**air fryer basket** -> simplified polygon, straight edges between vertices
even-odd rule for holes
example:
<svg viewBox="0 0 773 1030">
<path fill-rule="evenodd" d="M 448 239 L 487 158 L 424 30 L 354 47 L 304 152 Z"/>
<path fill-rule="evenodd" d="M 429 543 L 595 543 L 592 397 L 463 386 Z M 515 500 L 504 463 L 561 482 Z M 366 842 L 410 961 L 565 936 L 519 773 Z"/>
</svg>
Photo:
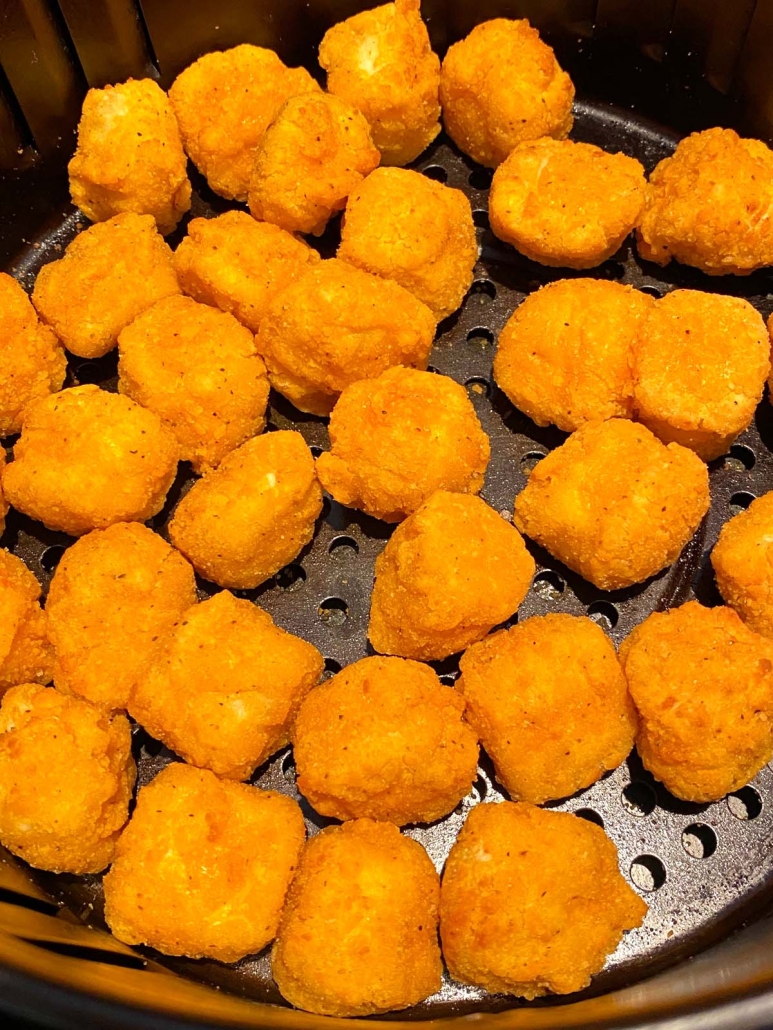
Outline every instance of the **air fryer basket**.
<svg viewBox="0 0 773 1030">
<path fill-rule="evenodd" d="M 445 982 L 439 995 L 390 1021 L 439 1019 L 470 1014 L 513 1028 L 654 1026 L 715 1028 L 773 1027 L 773 769 L 767 767 L 748 786 L 715 805 L 694 805 L 676 801 L 643 770 L 635 754 L 622 767 L 587 790 L 554 806 L 602 823 L 618 847 L 622 869 L 644 895 L 652 910 L 643 928 L 630 933 L 585 994 L 527 1005 Z M 82 224 L 67 202 L 66 166 L 85 88 L 150 74 L 166 87 L 186 64 L 204 52 L 246 41 L 275 48 L 286 62 L 315 68 L 315 48 L 326 26 L 374 3 L 360 0 L 142 0 L 44 0 L 0 0 L 0 262 L 30 288 L 40 265 L 57 257 Z M 685 132 L 722 123 L 769 140 L 773 132 L 773 0 L 480 0 L 424 0 L 423 11 L 439 53 L 479 21 L 500 15 L 529 17 L 549 39 L 578 86 L 574 137 L 630 153 L 651 169 Z M 232 966 L 170 958 L 123 946 L 104 932 L 99 877 L 52 876 L 31 871 L 0 850 L 0 1006 L 59 1026 L 154 1027 L 197 1025 L 311 1028 L 331 1021 L 283 1008 L 264 952 Z M 484 497 L 507 517 L 530 469 L 564 434 L 538 429 L 515 410 L 490 381 L 495 338 L 516 305 L 532 290 L 567 273 L 530 263 L 492 237 L 486 215 L 489 172 L 476 166 L 442 137 L 415 165 L 426 174 L 465 191 L 471 200 L 482 250 L 472 288 L 460 312 L 440 325 L 431 367 L 465 384 L 493 445 Z M 618 642 L 649 613 L 695 596 L 706 604 L 719 602 L 706 558 L 723 521 L 773 485 L 773 408 L 764 400 L 754 424 L 711 469 L 712 510 L 676 566 L 638 588 L 607 594 L 592 588 L 535 546 L 538 573 L 521 615 L 560 610 L 592 616 Z M 310 639 L 325 653 L 328 675 L 365 654 L 368 605 L 374 561 L 391 529 L 328 501 L 312 545 L 266 586 L 243 594 L 259 602 L 281 625 Z M 687 268 L 647 266 L 629 244 L 593 273 L 661 295 L 679 286 L 744 295 L 767 317 L 773 307 L 773 279 L 767 270 L 746 278 L 709 279 Z M 12 513 L 2 543 L 21 556 L 46 586 L 69 539 Z M 502 793 L 485 758 L 472 793 L 450 817 L 433 826 L 408 828 L 440 867 L 469 806 Z M 326 425 L 272 396 L 269 428 L 298 427 L 314 450 L 328 447 Z M 258 770 L 252 781 L 298 797 L 289 749 Z M 71 359 L 67 383 L 94 382 L 114 389 L 115 355 L 96 361 Z M 173 756 L 138 728 L 134 742 L 142 784 Z M 228 207 L 194 172 L 194 215 L 218 213 Z M 171 508 L 193 479 L 184 465 L 166 508 L 151 524 L 162 533 Z M 335 225 L 318 243 L 325 257 L 336 248 Z M 435 665 L 447 683 L 459 670 L 452 660 Z M 304 804 L 310 833 L 327 823 Z M 202 597 L 216 588 L 200 583 Z"/>
</svg>

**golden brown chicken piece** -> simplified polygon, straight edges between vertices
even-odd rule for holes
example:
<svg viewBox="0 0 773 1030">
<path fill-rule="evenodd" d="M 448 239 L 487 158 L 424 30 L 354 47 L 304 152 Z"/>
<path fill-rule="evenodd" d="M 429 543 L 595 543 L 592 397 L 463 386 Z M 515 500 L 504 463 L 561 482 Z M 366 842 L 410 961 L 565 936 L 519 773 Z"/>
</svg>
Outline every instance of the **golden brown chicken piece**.
<svg viewBox="0 0 773 1030">
<path fill-rule="evenodd" d="M 295 879 L 291 886 L 272 953 L 272 974 L 284 998 L 299 1009 L 332 1016 L 362 1016 L 405 1008 L 423 1000 L 440 988 L 442 965 L 437 938 L 439 879 L 428 856 L 419 843 L 403 836 L 394 825 L 363 819 L 326 828 L 306 844 Z"/>
<path fill-rule="evenodd" d="M 624 932 L 641 925 L 648 907 L 621 876 L 615 845 L 598 826 L 569 813 L 542 810 L 528 803 L 481 804 L 471 811 L 446 862 L 441 890 L 440 929 L 444 955 L 451 977 L 497 994 L 506 993 L 530 999 L 552 992 L 566 994 L 585 988 L 620 942 Z"/>
<path fill-rule="evenodd" d="M 123 212 L 153 215 L 160 233 L 166 235 L 172 231 L 191 204 L 191 189 L 177 122 L 168 97 L 152 79 L 130 80 L 123 83 L 87 91 L 79 124 L 77 149 L 68 166 L 72 201 L 93 222 L 103 221 Z"/>
<path fill-rule="evenodd" d="M 140 793 L 132 819 L 118 842 L 114 864 L 104 880 L 106 920 L 116 938 L 128 944 L 146 944 L 165 954 L 214 959 L 229 963 L 259 951 L 274 938 L 286 892 L 296 867 L 305 836 L 305 826 L 299 806 L 291 797 L 220 779 L 212 773 L 174 762 L 161 771 Z"/>
<path fill-rule="evenodd" d="M 40 607 L 41 586 L 35 576 L 19 558 L 4 549 L 0 549 L 0 696 L 10 687 L 20 684 L 38 683 L 44 685 L 51 681 L 53 673 L 54 655 L 47 631 L 47 612 Z"/>
<path fill-rule="evenodd" d="M 26 683 L 9 689 L 0 705 L 0 843 L 34 867 L 58 873 L 86 874 L 99 872 L 112 861 L 118 835 L 126 822 L 137 770 L 131 755 L 131 730 L 125 715 L 106 713 L 81 700 L 64 696 L 54 689 Z"/>
<path fill-rule="evenodd" d="M 741 512 L 723 526 L 711 555 L 717 585 L 724 600 L 752 630 L 767 637 L 773 637 L 773 492 L 768 492 L 752 502 L 747 510 Z"/>
</svg>

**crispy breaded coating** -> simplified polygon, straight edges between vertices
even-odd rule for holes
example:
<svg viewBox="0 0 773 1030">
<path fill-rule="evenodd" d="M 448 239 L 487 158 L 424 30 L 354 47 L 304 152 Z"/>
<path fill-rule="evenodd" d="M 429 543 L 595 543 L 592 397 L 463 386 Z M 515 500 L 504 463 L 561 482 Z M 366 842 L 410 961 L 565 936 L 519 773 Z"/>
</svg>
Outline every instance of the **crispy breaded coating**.
<svg viewBox="0 0 773 1030">
<path fill-rule="evenodd" d="M 270 615 L 248 600 L 238 599 L 225 590 L 184 612 L 134 686 L 128 708 L 133 718 L 155 737 L 182 756 L 189 763 L 230 779 L 247 780 L 258 766 L 288 742 L 290 727 L 304 696 L 318 682 L 325 660 L 313 645 L 277 627 Z"/>
<path fill-rule="evenodd" d="M 589 421 L 619 416 L 631 418 L 633 409 L 633 383 L 631 367 L 634 347 L 642 322 L 654 301 L 651 297 L 629 286 L 602 280 L 578 278 L 553 282 L 526 297 L 510 318 L 500 334 L 493 369 L 496 382 L 513 404 L 540 426 L 554 424 L 564 431 L 572 432 Z"/>
<path fill-rule="evenodd" d="M 650 176 L 646 194 L 646 203 L 637 231 L 638 251 L 644 259 L 664 266 L 672 259 L 698 268 L 710 275 L 734 274 L 745 275 L 759 268 L 773 264 L 773 235 L 770 230 L 770 216 L 773 205 L 773 152 L 760 140 L 740 138 L 734 130 L 717 127 L 691 134 L 680 142 L 672 156 L 661 161 Z"/>
<path fill-rule="evenodd" d="M 476 732 L 464 721 L 465 701 L 456 691 L 441 684 L 435 672 L 426 665 L 398 658 L 372 656 L 357 661 L 311 691 L 301 705 L 292 734 L 298 788 L 320 814 L 344 820 L 366 817 L 402 825 L 418 822 L 428 823 L 447 815 L 469 793 L 477 772 L 478 750 Z"/>
<path fill-rule="evenodd" d="M 747 510 L 741 512 L 723 525 L 711 556 L 717 585 L 724 600 L 752 630 L 767 637 L 773 637 L 773 490 L 754 500 Z"/>
<path fill-rule="evenodd" d="M 177 122 L 168 97 L 152 79 L 130 80 L 126 82 L 89 90 L 84 101 L 78 132 L 77 149 L 68 166 L 72 201 L 93 222 L 103 221 L 123 212 L 153 215 L 160 233 L 168 235 L 191 205 L 191 188 Z"/>
<path fill-rule="evenodd" d="M 471 284 L 478 251 L 470 203 L 464 194 L 414 171 L 397 168 L 379 168 L 350 194 L 343 220 L 338 257 L 357 267 L 397 282 L 427 305 L 439 321 L 457 310 Z"/>
<path fill-rule="evenodd" d="M 187 297 L 176 296 L 159 302 L 132 322 L 119 336 L 119 391 L 156 414 L 178 442 L 181 459 L 189 461 L 199 474 L 218 466 L 226 454 L 263 430 L 270 387 L 265 366 L 258 353 L 254 334 L 232 316 Z"/>
<path fill-rule="evenodd" d="M 341 503 L 392 523 L 401 520 L 418 508 L 438 489 L 479 494 L 490 456 L 490 444 L 464 388 L 446 376 L 395 366 L 373 379 L 359 381 L 345 388 L 332 411 L 329 427 L 331 448 L 317 459 L 317 471 L 323 487 Z"/>
<path fill-rule="evenodd" d="M 123 213 L 96 224 L 76 236 L 66 249 L 63 257 L 44 266 L 37 276 L 32 300 L 41 318 L 53 328 L 70 352 L 84 358 L 99 358 L 115 347 L 119 333 L 139 315 L 158 301 L 181 292 L 172 263 L 172 252 L 157 230 L 152 216 Z"/>
<path fill-rule="evenodd" d="M 694 600 L 665 613 L 654 613 L 632 631 L 620 647 L 620 657 L 639 716 L 636 746 L 644 766 L 676 796 L 692 802 L 712 802 L 747 783 L 773 756 L 773 642 L 747 628 L 732 609 L 725 607 L 705 608 Z"/>
<path fill-rule="evenodd" d="M 25 411 L 21 437 L 14 448 L 14 461 L 4 470 L 3 487 L 8 501 L 18 510 L 52 528 L 75 536 L 122 521 L 145 521 L 160 511 L 176 473 L 180 450 L 175 439 L 157 416 L 127 398 L 104 391 L 93 385 L 83 385 L 33 403 Z"/>
<path fill-rule="evenodd" d="M 371 138 L 367 121 L 356 108 L 329 94 L 314 92 L 292 98 L 285 104 L 258 144 L 249 188 L 248 201 L 251 213 L 257 219 L 273 223 L 288 231 L 321 235 L 329 219 L 344 208 L 348 196 L 379 163 L 380 155 Z"/>
<path fill-rule="evenodd" d="M 517 530 L 479 498 L 462 494 L 439 491 L 397 528 L 376 561 L 368 635 L 375 651 L 421 660 L 442 659 L 483 638 L 494 626 L 514 614 L 529 589 L 536 566 Z"/>
<path fill-rule="evenodd" d="M 87 534 L 64 552 L 52 579 L 46 606 L 49 636 L 56 652 L 54 678 L 57 689 L 111 709 L 127 708 L 133 685 L 157 648 L 161 646 L 182 614 L 196 602 L 195 576 L 189 563 L 156 533 L 137 523 L 121 523 Z"/>
<path fill-rule="evenodd" d="M 258 222 L 244 211 L 232 210 L 213 218 L 195 218 L 188 224 L 188 234 L 174 253 L 174 265 L 183 291 L 197 301 L 214 306 L 233 315 L 252 332 L 256 333 L 270 303 L 279 292 L 295 281 L 320 260 L 319 254 L 302 240 L 267 222 Z"/>
<path fill-rule="evenodd" d="M 274 51 L 246 43 L 224 51 L 205 54 L 178 75 L 168 93 L 178 122 L 185 150 L 213 191 L 229 199 L 246 201 L 257 146 L 284 103 L 292 96 L 319 90 L 319 86 L 304 68 L 287 68 Z"/>
<path fill-rule="evenodd" d="M 4 449 L 0 445 L 0 537 L 5 532 L 5 523 L 6 517 L 10 509 L 10 506 L 5 497 L 2 486 L 2 474 L 7 462 L 7 457 Z"/>
<path fill-rule="evenodd" d="M 495 767 L 496 775 L 512 799 L 537 804 L 569 796 L 597 781 L 605 772 L 617 768 L 632 751 L 637 724 L 634 708 L 614 646 L 601 629 L 587 617 L 576 617 L 562 613 L 530 618 L 524 623 L 496 633 L 469 648 L 460 660 L 461 675 L 455 685 L 467 702 L 466 717 L 477 732 Z"/>
<path fill-rule="evenodd" d="M 5 549 L 0 549 L 0 696 L 12 685 L 33 683 L 46 684 L 52 680 L 54 657 L 53 649 L 47 635 L 47 613 L 40 606 L 41 587 L 35 576 L 20 559 Z"/>
<path fill-rule="evenodd" d="M 327 89 L 361 111 L 368 121 L 373 141 L 380 151 L 382 162 L 387 165 L 405 165 L 416 159 L 440 132 L 438 91 L 440 79 L 440 61 L 432 50 L 428 34 L 420 13 L 420 0 L 397 0 L 359 13 L 336 24 L 325 33 L 319 48 L 319 64 L 327 71 Z"/>
<path fill-rule="evenodd" d="M 526 19 L 513 20 L 498 18 L 477 25 L 465 38 L 450 47 L 443 61 L 440 84 L 440 95 L 445 129 L 462 151 L 484 166 L 497 167 L 520 142 L 548 136 L 561 140 L 567 136 L 573 124 L 572 109 L 574 87 L 568 74 L 561 69 L 551 48 L 542 41 L 538 32 Z"/>
<path fill-rule="evenodd" d="M 435 333 L 436 321 L 429 308 L 398 284 L 363 271 L 337 259 L 331 259 L 314 266 L 275 297 L 269 305 L 257 339 L 257 346 L 266 363 L 272 386 L 301 410 L 320 415 L 329 414 L 343 390 L 353 382 L 376 377 L 386 369 L 397 364 L 425 369 Z"/>
<path fill-rule="evenodd" d="M 471 811 L 446 861 L 441 889 L 440 930 L 444 956 L 452 978 L 500 994 L 511 994 L 530 999 L 552 992 L 566 994 L 585 988 L 620 942 L 624 932 L 641 925 L 648 907 L 621 876 L 615 845 L 599 827 L 572 814 L 543 810 L 527 803 L 480 804 Z"/>
<path fill-rule="evenodd" d="M 112 861 L 118 835 L 126 822 L 137 770 L 131 754 L 131 729 L 123 714 L 109 714 L 81 700 L 67 697 L 54 689 L 26 683 L 9 689 L 0 705 L 0 843 L 34 867 L 58 873 L 86 874 L 99 872 Z"/>
<path fill-rule="evenodd" d="M 168 528 L 171 540 L 203 577 L 230 589 L 251 589 L 263 582 L 296 557 L 313 536 L 316 519 L 322 508 L 322 490 L 315 474 L 313 457 L 301 434 L 294 431 L 281 431 L 254 438 L 226 456 L 218 468 L 196 483 L 178 505 Z"/>
<path fill-rule="evenodd" d="M 674 442 L 665 447 L 647 428 L 620 418 L 588 423 L 538 463 L 515 502 L 514 522 L 519 530 L 547 549 L 552 555 L 601 589 L 612 590 L 642 582 L 675 561 L 698 527 L 710 504 L 707 467 L 693 452 Z"/>
<path fill-rule="evenodd" d="M 637 160 L 620 153 L 609 153 L 591 144 L 546 138 L 519 144 L 497 169 L 493 178 L 489 198 L 489 215 L 492 232 L 527 257 L 544 265 L 580 269 L 593 268 L 613 255 L 636 224 L 644 204 L 646 182 L 643 167 Z"/>
<path fill-rule="evenodd" d="M 140 791 L 132 819 L 119 840 L 113 865 L 104 879 L 105 918 L 115 937 L 128 944 L 146 944 L 165 954 L 214 959 L 229 963 L 262 950 L 275 936 L 282 906 L 306 836 L 302 811 L 293 799 L 278 793 L 220 779 L 211 772 L 173 762 Z"/>
<path fill-rule="evenodd" d="M 761 315 L 744 299 L 692 290 L 674 290 L 650 306 L 646 319 L 642 322 L 633 357 L 634 401 L 636 417 L 666 443 L 674 441 L 694 450 L 706 462 L 725 454 L 735 437 L 750 424 L 770 370 L 770 341 Z"/>
<path fill-rule="evenodd" d="M 420 1002 L 440 988 L 442 965 L 437 937 L 439 879 L 425 850 L 390 823 L 361 819 L 326 828 L 305 845 L 296 876 L 289 890 L 272 956 L 272 974 L 284 998 L 299 1009 L 331 1016 L 360 1016 L 398 1010 Z"/>
<path fill-rule="evenodd" d="M 64 381 L 66 370 L 66 357 L 57 336 L 49 327 L 39 322 L 38 317 L 24 290 L 14 278 L 0 271 L 0 438 L 20 431 L 24 408 L 31 402 L 59 391 Z"/>
</svg>

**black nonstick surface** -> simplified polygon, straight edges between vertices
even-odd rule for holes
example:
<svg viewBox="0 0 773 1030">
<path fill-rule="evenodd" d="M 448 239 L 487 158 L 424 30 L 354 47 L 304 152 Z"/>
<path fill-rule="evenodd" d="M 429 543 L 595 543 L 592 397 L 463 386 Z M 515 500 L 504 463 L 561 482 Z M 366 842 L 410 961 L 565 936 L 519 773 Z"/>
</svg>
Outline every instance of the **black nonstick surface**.
<svg viewBox="0 0 773 1030">
<path fill-rule="evenodd" d="M 620 768 L 590 788 L 550 807 L 575 812 L 602 825 L 618 847 L 621 868 L 651 907 L 643 927 L 628 934 L 586 994 L 598 993 L 637 980 L 719 938 L 758 910 L 773 892 L 773 772 L 767 766 L 748 786 L 716 804 L 698 805 L 677 801 L 650 777 L 634 753 Z M 472 287 L 460 311 L 440 325 L 430 367 L 466 385 L 493 449 L 482 497 L 509 519 L 514 499 L 537 460 L 566 437 L 557 430 L 537 428 L 508 402 L 491 380 L 496 337 L 517 304 L 544 283 L 575 274 L 544 268 L 523 258 L 495 238 L 488 227 L 487 196 L 491 173 L 471 163 L 443 137 L 415 165 L 423 173 L 464 191 L 471 200 L 482 250 Z M 764 398 L 754 422 L 724 457 L 711 464 L 711 511 L 676 565 L 638 587 L 610 593 L 599 591 L 530 543 L 539 569 L 518 618 L 555 611 L 590 615 L 618 642 L 650 613 L 696 597 L 705 604 L 720 603 L 707 557 L 723 522 L 773 485 L 773 410 Z M 279 625 L 312 641 L 326 656 L 327 676 L 369 653 L 366 631 L 374 562 L 392 528 L 327 499 L 313 543 L 289 566 L 260 589 L 240 593 L 267 609 Z M 587 274 L 628 283 L 658 296 L 681 286 L 745 296 L 767 317 L 773 307 L 773 280 L 767 271 L 745 278 L 712 279 L 675 264 L 663 269 L 641 262 L 629 241 L 614 258 Z M 638 157 L 649 170 L 675 147 L 676 135 L 620 109 L 583 101 L 577 103 L 573 137 Z M 188 976 L 255 999 L 284 1004 L 271 980 L 268 950 L 231 966 L 211 962 L 164 958 L 147 949 L 144 953 Z M 12 512 L 1 543 L 19 555 L 46 586 L 62 553 L 72 540 Z M 484 755 L 473 791 L 446 820 L 405 830 L 425 846 L 439 871 L 469 808 L 504 796 Z M 446 979 L 439 993 L 401 1016 L 424 1018 L 512 1007 L 515 999 L 489 996 Z M 91 925 L 101 926 L 101 878 L 33 874 L 40 885 Z M 82 224 L 70 208 L 24 251 L 12 270 L 30 289 L 38 268 L 57 257 Z M 287 749 L 258 771 L 252 781 L 300 799 L 311 835 L 330 822 L 316 815 L 297 793 L 291 749 Z M 272 395 L 269 429 L 298 428 L 316 453 L 329 446 L 325 421 L 295 412 L 282 398 Z M 135 745 L 141 785 L 175 757 L 137 726 Z M 115 354 L 95 362 L 71 358 L 67 385 L 91 381 L 115 389 Z M 215 215 L 228 207 L 194 174 L 194 215 Z M 165 510 L 149 524 L 164 536 L 171 509 L 194 480 L 187 466 L 182 466 Z M 452 683 L 459 671 L 456 659 L 434 664 L 445 682 Z M 332 255 L 337 241 L 335 224 L 317 244 L 325 257 Z M 200 581 L 201 598 L 219 589 Z M 531 1004 L 560 1004 L 554 997 Z"/>
</svg>

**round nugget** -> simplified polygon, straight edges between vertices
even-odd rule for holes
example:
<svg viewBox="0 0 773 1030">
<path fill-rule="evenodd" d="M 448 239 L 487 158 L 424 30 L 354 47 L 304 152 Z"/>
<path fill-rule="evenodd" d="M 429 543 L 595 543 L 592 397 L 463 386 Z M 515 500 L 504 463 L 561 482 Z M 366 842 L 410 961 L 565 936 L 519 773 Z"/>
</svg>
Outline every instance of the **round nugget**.
<svg viewBox="0 0 773 1030">
<path fill-rule="evenodd" d="M 439 879 L 422 845 L 401 835 L 395 825 L 363 819 L 327 828 L 308 842 L 302 854 L 297 874 L 290 888 L 272 953 L 272 974 L 284 998 L 298 1008 L 325 1015 L 360 1016 L 398 1010 L 420 1002 L 440 988 L 442 965 L 437 938 Z"/>
<path fill-rule="evenodd" d="M 23 411 L 28 404 L 59 391 L 64 381 L 66 370 L 66 357 L 57 337 L 50 328 L 40 323 L 36 313 L 25 292 L 15 279 L 0 271 L 0 438 L 17 432 L 21 429 Z"/>
<path fill-rule="evenodd" d="M 258 222 L 244 211 L 231 210 L 215 218 L 196 218 L 189 223 L 187 235 L 174 253 L 174 266 L 184 292 L 196 300 L 211 305 L 231 314 L 250 330 L 256 333 L 270 303 L 279 292 L 295 281 L 320 260 L 318 253 L 302 240 L 267 222 Z"/>
<path fill-rule="evenodd" d="M 536 566 L 517 530 L 479 498 L 440 490 L 395 530 L 376 562 L 368 635 L 375 651 L 421 660 L 442 659 L 483 638 L 494 626 L 513 615 L 528 591 Z"/>
<path fill-rule="evenodd" d="M 105 918 L 115 937 L 128 944 L 150 946 L 165 954 L 214 959 L 229 963 L 258 952 L 275 937 L 284 899 L 303 845 L 306 824 L 295 800 L 281 794 L 219 779 L 211 772 L 173 762 L 139 792 L 136 809 L 117 846 L 114 864 L 104 879 Z"/>
<path fill-rule="evenodd" d="M 621 416 L 631 418 L 633 409 L 633 382 L 631 369 L 634 348 L 641 324 L 654 301 L 651 297 L 626 285 L 595 279 L 568 279 L 548 284 L 526 298 L 510 318 L 500 334 L 494 364 L 494 378 L 511 402 L 540 426 L 554 424 L 564 431 L 572 432 L 589 421 Z"/>
<path fill-rule="evenodd" d="M 552 992 L 566 994 L 585 988 L 623 938 L 623 932 L 640 926 L 648 908 L 621 876 L 615 845 L 599 827 L 570 813 L 546 811 L 527 803 L 481 804 L 471 811 L 446 862 L 441 889 L 440 930 L 444 955 L 451 977 L 498 994 L 512 994 L 530 999 Z"/>
<path fill-rule="evenodd" d="M 46 607 L 49 635 L 56 652 L 54 678 L 57 689 L 112 709 L 126 708 L 134 684 L 154 652 L 186 610 L 196 602 L 195 576 L 189 563 L 156 533 L 137 523 L 119 523 L 104 530 L 93 531 L 65 550 L 50 584 Z"/>
<path fill-rule="evenodd" d="M 665 266 L 672 259 L 698 268 L 710 275 L 734 274 L 745 275 L 759 268 L 773 264 L 773 238 L 769 226 L 769 213 L 773 204 L 773 152 L 760 140 L 742 139 L 731 129 L 712 128 L 691 135 L 681 141 L 672 156 L 661 161 L 651 173 L 646 193 L 646 203 L 637 231 L 637 243 L 640 255 L 646 260 Z"/>
<path fill-rule="evenodd" d="M 256 587 L 294 559 L 313 536 L 315 522 L 322 508 L 322 491 L 315 474 L 313 457 L 301 434 L 293 431 L 281 431 L 254 438 L 226 456 L 218 468 L 196 483 L 178 505 L 168 528 L 171 541 L 188 558 L 203 577 L 231 589 L 250 589 Z"/>
<path fill-rule="evenodd" d="M 552 555 L 601 589 L 612 590 L 642 582 L 672 563 L 695 532 L 710 505 L 708 468 L 693 452 L 674 442 L 665 447 L 647 428 L 622 419 L 588 423 L 538 463 L 523 491 L 516 497 L 514 521 L 519 530 L 547 549 Z"/>
<path fill-rule="evenodd" d="M 161 299 L 181 293 L 172 264 L 172 252 L 159 233 L 152 216 L 125 213 L 96 224 L 77 235 L 67 248 L 63 257 L 44 266 L 37 277 L 32 300 L 41 318 L 52 327 L 71 353 L 87 358 L 99 358 L 115 347 L 119 332 L 139 315 Z"/>
<path fill-rule="evenodd" d="M 32 684 L 12 687 L 3 698 L 0 708 L 0 843 L 32 866 L 57 873 L 89 874 L 101 872 L 112 860 L 118 835 L 125 824 L 137 770 L 131 755 L 131 730 L 127 718 L 120 714 L 108 714 L 81 700 L 64 696 L 56 690 Z"/>
<path fill-rule="evenodd" d="M 435 333 L 436 321 L 430 309 L 397 283 L 372 275 L 333 258 L 313 267 L 274 298 L 270 303 L 257 338 L 257 345 L 266 362 L 272 386 L 301 410 L 320 415 L 329 414 L 343 390 L 353 382 L 374 377 L 395 364 L 425 369 Z"/>
<path fill-rule="evenodd" d="M 246 44 L 223 51 L 205 54 L 177 76 L 168 93 L 178 122 L 185 150 L 215 192 L 229 199 L 246 201 L 257 146 L 284 103 L 292 96 L 319 90 L 319 86 L 304 68 L 288 68 L 272 50 Z"/>
<path fill-rule="evenodd" d="M 14 448 L 14 461 L 4 470 L 3 487 L 8 501 L 21 512 L 44 523 L 48 528 L 78 535 L 122 521 L 145 521 L 160 511 L 176 473 L 180 450 L 175 439 L 157 416 L 125 397 L 103 391 L 93 384 L 72 388 L 29 405 L 25 411 L 21 436 Z"/>
<path fill-rule="evenodd" d="M 634 401 L 637 418 L 666 443 L 674 441 L 694 450 L 706 462 L 725 454 L 735 437 L 750 424 L 770 370 L 770 340 L 761 316 L 748 301 L 735 297 L 690 290 L 675 290 L 653 304 L 641 326 L 633 357 Z"/>
<path fill-rule="evenodd" d="M 724 600 L 752 630 L 767 637 L 773 637 L 773 490 L 754 500 L 746 511 L 742 511 L 723 526 L 711 555 L 717 585 Z"/>
<path fill-rule="evenodd" d="M 384 168 L 375 171 L 352 193 L 347 203 L 337 256 L 358 268 L 397 282 L 429 307 L 439 321 L 457 310 L 471 284 L 478 251 L 470 203 L 464 194 L 409 169 Z"/>
<path fill-rule="evenodd" d="M 358 381 L 344 389 L 332 412 L 329 426 L 331 448 L 317 459 L 317 470 L 322 486 L 342 504 L 362 510 L 375 517 L 392 522 L 400 521 L 418 508 L 438 489 L 479 494 L 490 456 L 490 444 L 464 388 L 446 376 L 395 366 L 373 379 Z"/>
<path fill-rule="evenodd" d="M 191 763 L 230 779 L 245 780 L 271 755 L 288 743 L 290 727 L 303 698 L 319 680 L 325 661 L 315 646 L 275 626 L 271 616 L 251 602 L 224 591 L 184 612 L 134 686 L 128 708 L 131 716 L 151 734 Z"/>
<path fill-rule="evenodd" d="M 361 111 L 368 121 L 373 141 L 381 153 L 382 162 L 387 165 L 405 165 L 416 159 L 440 132 L 438 91 L 440 78 L 440 61 L 432 50 L 428 34 L 420 13 L 420 0 L 396 0 L 381 6 L 361 12 L 335 25 L 326 32 L 319 47 L 319 63 L 327 72 L 327 89 Z"/>
<path fill-rule="evenodd" d="M 40 606 L 41 587 L 34 575 L 21 560 L 5 549 L 0 549 L 0 695 L 11 686 L 24 683 L 48 684 L 52 679 L 54 655 L 47 633 L 47 614 Z"/>
<path fill-rule="evenodd" d="M 554 614 L 530 619 L 524 623 L 496 633 L 469 648 L 460 660 L 461 676 L 455 685 L 468 703 L 466 714 L 495 766 L 497 779 L 514 799 L 537 804 L 569 796 L 597 781 L 604 773 L 621 765 L 633 747 L 636 728 L 635 712 L 614 647 L 601 628 L 586 617 Z"/>
<path fill-rule="evenodd" d="M 216 467 L 228 453 L 263 430 L 269 393 L 269 384 L 265 366 L 258 353 L 254 335 L 231 315 L 179 295 L 161 301 L 141 315 L 119 335 L 119 391 L 156 414 L 177 440 L 181 459 L 190 461 L 195 471 L 202 473 Z"/>
<path fill-rule="evenodd" d="M 250 210 L 255 218 L 273 223 L 291 232 L 297 231 L 321 235 L 329 219 L 344 207 L 348 196 L 379 163 L 380 155 L 372 141 L 367 121 L 359 111 L 335 96 L 319 92 L 294 97 L 285 104 L 257 146 L 248 198 Z"/>
<path fill-rule="evenodd" d="M 620 657 L 639 716 L 637 749 L 644 765 L 676 796 L 692 802 L 712 802 L 747 783 L 773 756 L 773 642 L 747 628 L 732 609 L 725 607 L 706 608 L 693 600 L 672 611 L 651 614 L 621 645 Z"/>
<path fill-rule="evenodd" d="M 402 825 L 418 822 L 428 823 L 447 815 L 469 793 L 477 772 L 478 750 L 476 734 L 464 720 L 465 702 L 452 688 L 442 685 L 433 669 L 419 663 L 398 658 L 367 657 L 352 664 L 307 695 L 300 708 L 292 734 L 298 788 L 320 814 L 344 820 L 366 817 Z"/>
<path fill-rule="evenodd" d="M 191 186 L 187 176 L 187 166 L 174 113 L 166 95 L 152 79 L 130 80 L 122 83 L 89 90 L 84 101 L 78 132 L 77 149 L 68 166 L 72 201 L 93 222 L 103 221 L 122 212 L 152 215 L 163 236 L 172 231 L 191 204 Z"/>
<path fill-rule="evenodd" d="M 546 138 L 518 145 L 494 173 L 489 199 L 489 215 L 492 232 L 527 257 L 544 265 L 582 269 L 592 268 L 613 255 L 636 224 L 644 204 L 645 178 L 641 163 L 621 153 L 612 154 L 590 144 Z"/>
<path fill-rule="evenodd" d="M 451 46 L 443 61 L 440 84 L 440 97 L 446 131 L 463 152 L 485 166 L 494 167 L 500 164 L 519 143 L 547 136 L 563 140 L 573 125 L 572 110 L 574 87 L 568 74 L 561 69 L 551 48 L 542 41 L 537 30 L 525 19 L 513 20 L 498 18 L 478 24 L 467 37 Z"/>
</svg>

